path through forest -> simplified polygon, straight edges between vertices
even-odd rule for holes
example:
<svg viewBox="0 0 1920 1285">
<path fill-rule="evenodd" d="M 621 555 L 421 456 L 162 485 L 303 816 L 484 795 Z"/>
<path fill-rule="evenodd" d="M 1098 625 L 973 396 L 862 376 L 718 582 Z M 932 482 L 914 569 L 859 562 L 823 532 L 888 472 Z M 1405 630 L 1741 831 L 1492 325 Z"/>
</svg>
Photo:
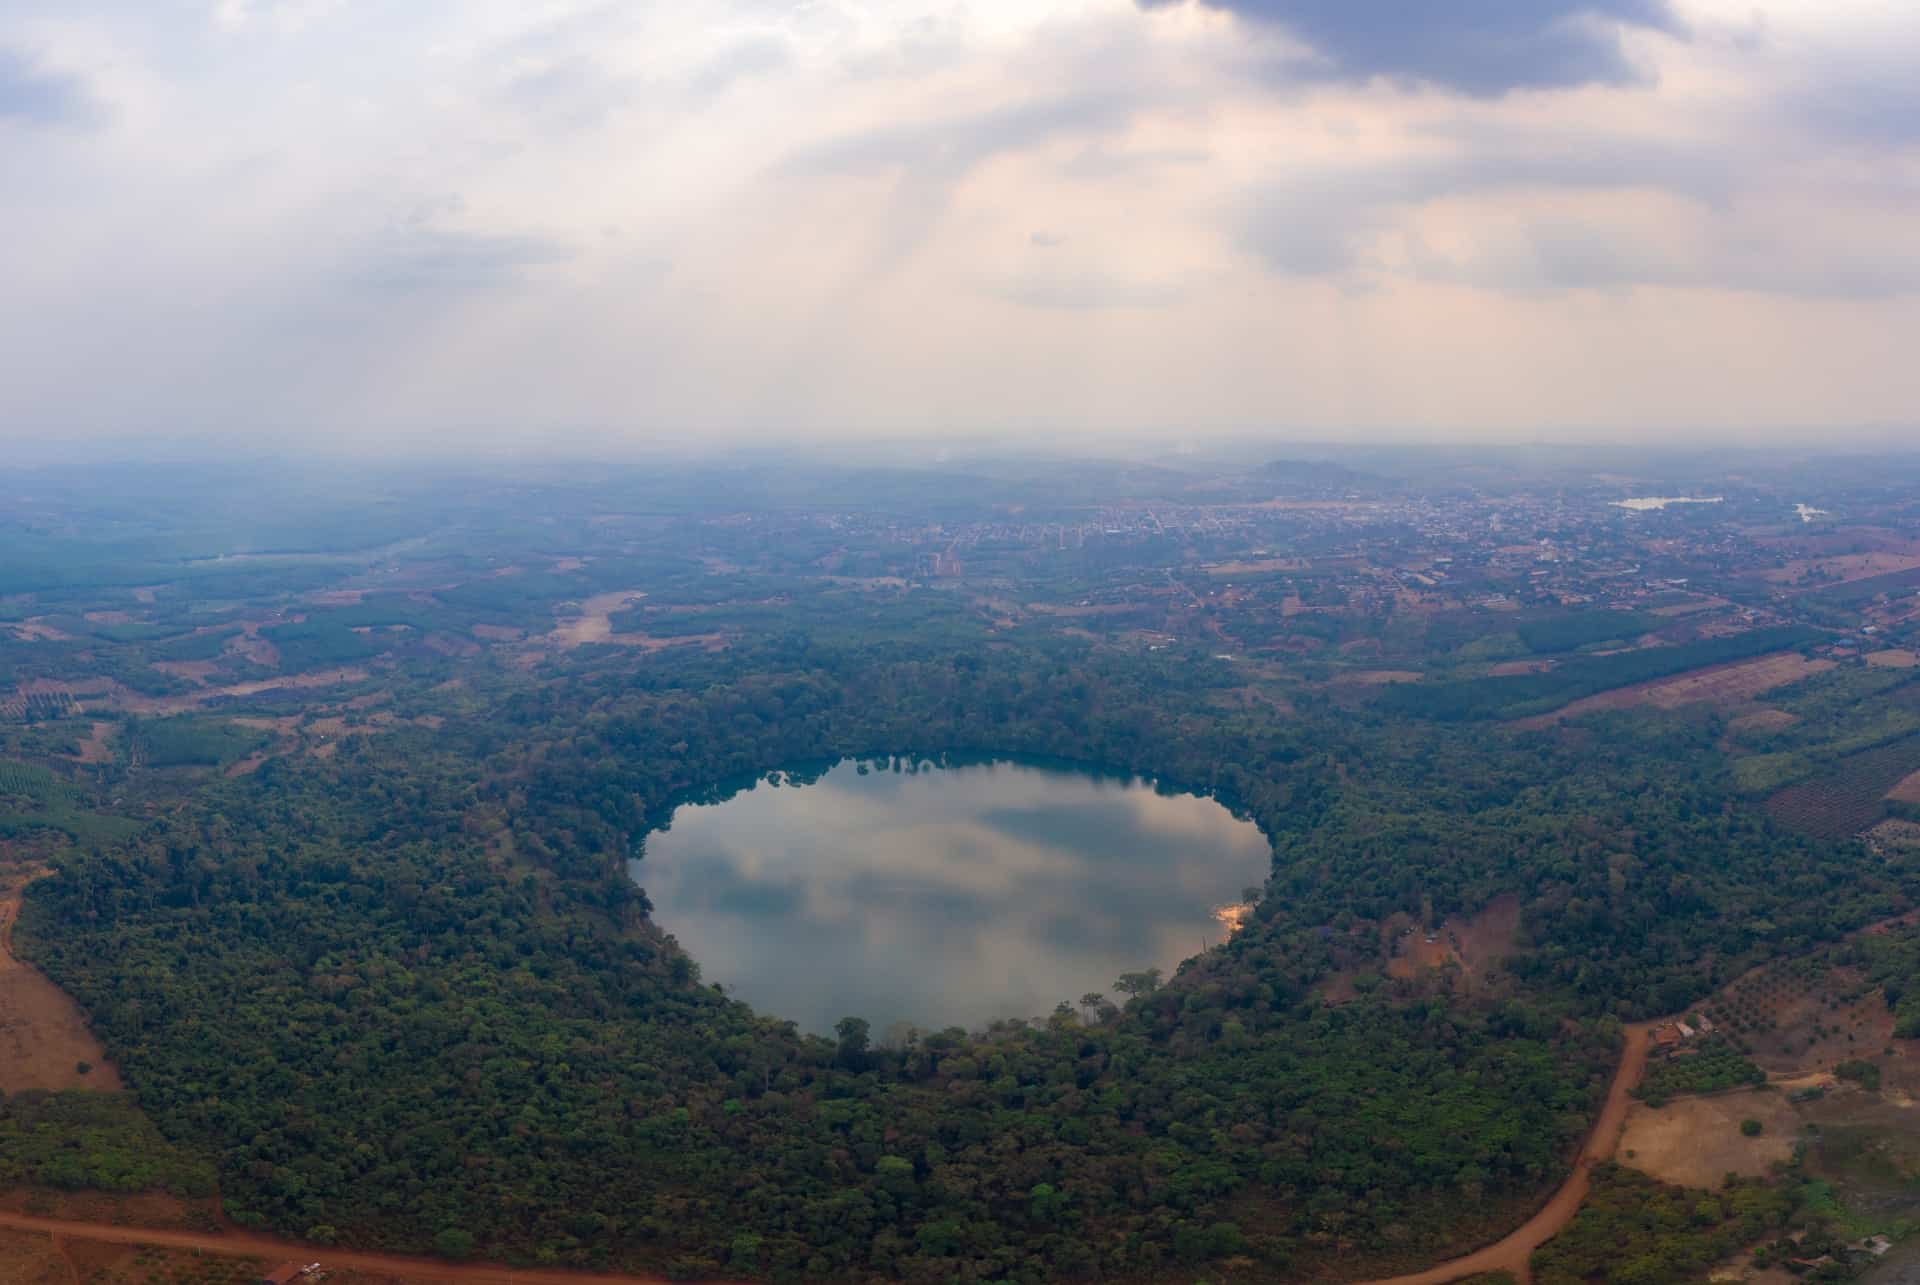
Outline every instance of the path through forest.
<svg viewBox="0 0 1920 1285">
<path fill-rule="evenodd" d="M 1524 1285 L 1532 1280 L 1530 1262 L 1533 1252 L 1567 1226 L 1579 1210 L 1589 1190 L 1591 1169 L 1596 1163 L 1612 1159 L 1629 1107 L 1631 1091 L 1638 1086 L 1645 1067 L 1651 1030 L 1656 1023 L 1641 1023 L 1626 1028 L 1623 1052 L 1604 1107 L 1568 1179 L 1540 1211 L 1509 1236 L 1477 1252 L 1418 1273 L 1368 1283 L 1364 1285 L 1446 1285 L 1476 1274 L 1509 1271 Z"/>
</svg>

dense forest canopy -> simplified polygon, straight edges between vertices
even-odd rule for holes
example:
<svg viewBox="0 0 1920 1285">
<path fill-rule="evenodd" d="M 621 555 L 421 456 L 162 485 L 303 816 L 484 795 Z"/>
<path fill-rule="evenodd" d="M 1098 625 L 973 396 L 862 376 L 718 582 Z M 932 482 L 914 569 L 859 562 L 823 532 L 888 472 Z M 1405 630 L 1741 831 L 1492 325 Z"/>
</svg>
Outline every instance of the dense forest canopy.
<svg viewBox="0 0 1920 1285">
<path fill-rule="evenodd" d="M 1563 1170 L 1610 1071 L 1619 1020 L 1677 1010 L 1759 958 L 1809 945 L 1903 907 L 1912 869 L 1783 833 L 1731 796 L 1713 716 L 1591 720 L 1574 729 L 1491 737 L 1348 706 L 1305 707 L 1280 720 L 1219 699 L 1229 671 L 1067 645 L 1039 648 L 838 647 L 792 636 L 715 655 L 586 655 L 550 682 L 502 689 L 443 726 L 355 740 L 330 760 L 270 761 L 119 843 L 75 851 L 34 892 L 21 932 L 40 962 L 84 1004 L 139 1097 L 169 1136 L 216 1158 L 229 1212 L 243 1223 L 419 1250 L 790 1279 L 1010 1280 L 1151 1276 L 1178 1264 L 1245 1262 L 1272 1276 L 1323 1279 L 1366 1264 L 1421 1263 L 1476 1234 L 1464 1204 L 1495 1226 Z M 880 1047 L 857 1021 L 826 1041 L 725 998 L 653 924 L 624 864 L 677 800 L 780 766 L 889 752 L 1021 753 L 1084 761 L 1213 793 L 1258 821 L 1275 844 L 1274 872 L 1252 922 L 1228 943 L 1122 1003 Z M 1506 892 L 1522 899 L 1513 988 L 1470 996 L 1444 976 L 1392 982 L 1368 971 L 1389 916 L 1471 914 Z M 1359 983 L 1349 1002 L 1326 1002 L 1339 978 Z"/>
</svg>

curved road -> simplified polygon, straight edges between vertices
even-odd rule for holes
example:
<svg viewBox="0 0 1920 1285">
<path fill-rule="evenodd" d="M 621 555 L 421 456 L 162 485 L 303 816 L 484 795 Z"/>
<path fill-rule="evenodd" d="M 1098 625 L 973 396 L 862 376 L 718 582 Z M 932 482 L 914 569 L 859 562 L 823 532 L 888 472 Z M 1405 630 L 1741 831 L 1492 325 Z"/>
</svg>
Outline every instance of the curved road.
<svg viewBox="0 0 1920 1285">
<path fill-rule="evenodd" d="M 460 1285 L 669 1285 L 662 1277 L 600 1274 L 559 1270 L 519 1270 L 491 1264 L 455 1263 L 406 1256 L 321 1248 L 238 1231 L 219 1234 L 73 1222 L 0 1212 L 0 1228 L 99 1242 L 193 1250 L 279 1262 L 320 1260 L 329 1266 Z M 1425 1271 L 1364 1285 L 1447 1285 L 1469 1275 L 1500 1270 L 1510 1271 L 1522 1282 L 1530 1282 L 1530 1254 L 1571 1222 L 1589 1190 L 1591 1166 L 1612 1157 L 1630 1102 L 1630 1094 L 1644 1071 L 1652 1023 L 1627 1027 L 1623 1052 L 1604 1107 L 1569 1178 L 1540 1211 L 1516 1231 L 1491 1246 Z"/>
<path fill-rule="evenodd" d="M 1630 1094 L 1639 1083 L 1645 1067 L 1653 1022 L 1627 1026 L 1622 1055 L 1606 1103 L 1568 1179 L 1540 1211 L 1514 1232 L 1491 1246 L 1425 1271 L 1363 1285 L 1449 1285 L 1467 1276 L 1505 1270 L 1524 1284 L 1531 1281 L 1530 1259 L 1533 1252 L 1568 1225 L 1585 1199 L 1590 1186 L 1590 1170 L 1595 1163 L 1612 1159 L 1630 1104 Z"/>
<path fill-rule="evenodd" d="M 516 1269 L 489 1264 L 452 1263 L 416 1257 L 319 1248 L 233 1230 L 221 1234 L 73 1222 L 0 1212 L 0 1227 L 99 1242 L 195 1250 L 278 1261 L 322 1261 L 332 1266 L 463 1285 L 669 1285 L 662 1277 Z M 1565 1227 L 1576 1214 L 1589 1189 L 1591 1165 L 1612 1157 L 1635 1088 L 1644 1070 L 1652 1022 L 1626 1027 L 1623 1052 L 1603 1109 L 1570 1176 L 1540 1211 L 1514 1232 L 1491 1246 L 1428 1270 L 1363 1285 L 1448 1285 L 1466 1276 L 1500 1270 L 1512 1272 L 1522 1283 L 1531 1281 L 1530 1260 L 1533 1251 Z M 0 903 L 0 954 L 12 961 L 11 928 L 22 888 Z"/>
</svg>

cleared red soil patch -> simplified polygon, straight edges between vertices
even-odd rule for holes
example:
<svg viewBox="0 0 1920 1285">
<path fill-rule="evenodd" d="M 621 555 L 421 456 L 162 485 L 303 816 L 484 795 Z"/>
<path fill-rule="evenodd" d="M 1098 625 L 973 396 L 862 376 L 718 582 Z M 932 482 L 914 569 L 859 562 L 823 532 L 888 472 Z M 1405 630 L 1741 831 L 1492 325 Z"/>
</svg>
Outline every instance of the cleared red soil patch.
<svg viewBox="0 0 1920 1285">
<path fill-rule="evenodd" d="M 68 1285 L 76 1279 L 75 1272 L 52 1238 L 17 1232 L 0 1232 L 0 1279 L 18 1285 Z"/>
<path fill-rule="evenodd" d="M 1705 668 L 1584 698 L 1550 713 L 1519 720 L 1507 725 L 1517 730 L 1540 730 L 1563 720 L 1598 711 L 1623 709 L 1649 705 L 1666 710 L 1693 703 L 1735 704 L 1835 667 L 1835 662 L 1822 659 L 1810 660 L 1794 652 L 1784 652 L 1736 663 Z"/>
<path fill-rule="evenodd" d="M 1429 935 L 1416 926 L 1409 929 L 1397 923 L 1389 930 L 1394 934 L 1390 948 L 1394 956 L 1387 965 L 1388 976 L 1410 981 L 1423 971 L 1451 964 L 1458 966 L 1469 983 L 1483 978 L 1513 951 L 1520 920 L 1520 901 L 1515 895 L 1500 896 L 1472 918 L 1450 918 Z"/>
<path fill-rule="evenodd" d="M 1621 1142 L 1621 1162 L 1665 1182 L 1708 1190 L 1718 1188 L 1727 1172 L 1749 1177 L 1764 1177 L 1773 1163 L 1789 1159 L 1801 1122 L 1786 1094 L 1775 1090 L 1747 1090 L 1706 1097 L 1681 1097 L 1657 1109 L 1638 1102 L 1630 1110 Z M 1761 1120 L 1764 1130 L 1756 1137 L 1742 1135 L 1739 1122 L 1749 1118 Z"/>
<path fill-rule="evenodd" d="M 40 872 L 14 868 L 0 875 L 0 1090 L 10 1094 L 30 1089 L 51 1090 L 82 1088 L 111 1092 L 121 1087 L 119 1078 L 75 1004 L 38 970 L 18 959 L 13 951 L 12 934 L 26 884 Z M 91 1063 L 91 1071 L 83 1076 L 77 1069 L 81 1062 Z"/>
<path fill-rule="evenodd" d="M 1920 771 L 1916 771 L 1899 782 L 1884 796 L 1891 801 L 1912 804 L 1920 804 Z"/>
<path fill-rule="evenodd" d="M 1876 667 L 1902 669 L 1920 666 L 1920 654 L 1904 649 L 1890 649 L 1869 654 L 1864 658 L 1868 664 Z"/>
</svg>

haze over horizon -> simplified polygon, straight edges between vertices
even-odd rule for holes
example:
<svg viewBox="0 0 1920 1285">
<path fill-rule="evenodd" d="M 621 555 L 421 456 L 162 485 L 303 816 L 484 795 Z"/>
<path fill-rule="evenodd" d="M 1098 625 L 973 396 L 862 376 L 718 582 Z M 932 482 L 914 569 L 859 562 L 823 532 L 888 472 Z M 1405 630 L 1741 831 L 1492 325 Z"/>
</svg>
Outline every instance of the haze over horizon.
<svg viewBox="0 0 1920 1285">
<path fill-rule="evenodd" d="M 490 450 L 818 440 L 1192 440 L 1272 432 L 1305 440 L 1901 444 L 1920 404 L 1920 368 L 1904 350 L 1920 324 L 1920 257 L 1909 219 L 1920 172 L 1920 13 L 1887 0 L 1484 0 L 1420 7 L 1375 0 L 1004 0 L 661 6 L 425 0 L 398 12 L 360 0 L 16 0 L 0 18 L 0 422 L 16 442 L 177 440 Z"/>
</svg>

